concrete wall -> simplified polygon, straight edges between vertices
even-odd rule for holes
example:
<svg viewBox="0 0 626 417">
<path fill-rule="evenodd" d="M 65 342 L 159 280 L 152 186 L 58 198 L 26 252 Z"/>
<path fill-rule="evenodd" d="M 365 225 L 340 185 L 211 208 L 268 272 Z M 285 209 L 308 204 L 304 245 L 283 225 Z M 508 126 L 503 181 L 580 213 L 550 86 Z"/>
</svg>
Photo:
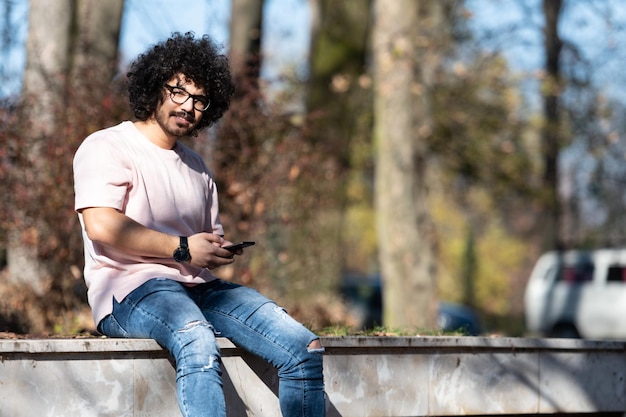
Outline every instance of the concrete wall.
<svg viewBox="0 0 626 417">
<path fill-rule="evenodd" d="M 623 413 L 626 409 L 626 343 L 572 340 L 462 337 L 332 337 L 321 339 L 327 351 L 324 356 L 328 417 L 364 417 L 580 413 Z M 179 416 L 175 395 L 175 371 L 167 355 L 153 340 L 89 339 L 0 340 L 0 417 L 7 417 L 100 417 Z M 237 348 L 225 339 L 220 339 L 225 370 L 224 377 L 229 416 L 279 416 L 276 373 L 269 365 Z"/>
</svg>

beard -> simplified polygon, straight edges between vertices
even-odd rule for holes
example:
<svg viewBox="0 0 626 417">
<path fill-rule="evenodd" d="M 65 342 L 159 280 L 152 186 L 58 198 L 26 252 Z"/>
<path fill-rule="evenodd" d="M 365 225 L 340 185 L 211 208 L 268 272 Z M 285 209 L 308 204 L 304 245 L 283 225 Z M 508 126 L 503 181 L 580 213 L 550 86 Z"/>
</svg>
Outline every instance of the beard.
<svg viewBox="0 0 626 417">
<path fill-rule="evenodd" d="M 162 111 L 158 111 L 156 116 L 156 120 L 159 125 L 166 133 L 179 138 L 189 136 L 196 126 L 197 122 L 193 114 L 183 111 L 172 111 L 167 113 Z M 178 121 L 178 118 L 183 118 L 186 122 Z"/>
</svg>

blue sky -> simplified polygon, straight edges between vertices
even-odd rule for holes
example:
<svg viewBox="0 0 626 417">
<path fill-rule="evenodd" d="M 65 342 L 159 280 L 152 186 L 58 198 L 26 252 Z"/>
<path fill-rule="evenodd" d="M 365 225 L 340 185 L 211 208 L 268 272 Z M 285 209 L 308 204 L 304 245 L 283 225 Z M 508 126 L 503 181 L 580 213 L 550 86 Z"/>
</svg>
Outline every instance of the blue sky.
<svg viewBox="0 0 626 417">
<path fill-rule="evenodd" d="M 123 64 L 131 61 L 151 45 L 166 38 L 173 32 L 183 32 L 192 31 L 198 34 L 208 34 L 217 42 L 227 47 L 230 16 L 230 0 L 188 0 L 183 7 L 170 0 L 126 0 L 120 42 L 121 59 Z M 264 65 L 262 75 L 267 78 L 273 78 L 286 68 L 302 69 L 305 63 L 308 49 L 310 21 L 308 0 L 266 0 L 264 15 Z"/>
<path fill-rule="evenodd" d="M 192 31 L 198 34 L 208 34 L 219 43 L 227 44 L 228 24 L 230 17 L 230 0 L 191 0 L 185 2 L 185 7 L 180 7 L 180 3 L 164 0 L 126 0 L 120 37 L 120 49 L 122 62 L 127 63 L 149 46 L 165 38 L 173 32 L 183 32 Z"/>
<path fill-rule="evenodd" d="M 188 0 L 184 3 L 167 0 L 126 0 L 120 43 L 121 60 L 124 65 L 151 45 L 164 39 L 175 31 L 192 31 L 198 34 L 208 34 L 226 47 L 228 42 L 228 26 L 230 19 L 230 0 Z M 593 69 L 594 76 L 601 80 L 607 92 L 625 97 L 626 73 L 622 68 L 626 58 L 626 48 L 622 47 L 622 39 L 626 22 L 626 2 L 622 0 L 572 0 L 564 2 L 567 6 L 562 26 L 562 33 L 566 39 L 571 39 L 583 46 L 582 51 L 586 57 L 602 64 Z M 522 15 L 529 10 L 534 10 L 533 20 L 534 28 L 526 26 L 515 31 L 508 39 L 500 37 L 491 47 L 503 49 L 512 66 L 527 75 L 541 68 L 542 64 L 540 28 L 542 24 L 538 13 L 540 0 L 466 0 L 467 7 L 473 12 L 471 27 L 479 33 L 501 30 L 515 25 L 524 20 Z M 310 19 L 308 0 L 267 0 L 265 15 L 264 51 L 265 59 L 264 76 L 271 78 L 287 67 L 301 71 L 305 71 Z M 0 73 L 8 75 L 8 80 L 0 80 L 0 97 L 19 93 L 24 62 L 24 45 L 27 28 L 28 0 L 10 0 L 14 7 L 11 19 L 18 29 L 14 34 L 19 47 L 12 48 L 5 63 L 0 61 Z M 490 47 L 488 39 L 483 46 Z"/>
<path fill-rule="evenodd" d="M 626 27 L 626 2 L 622 0 L 566 0 L 563 7 L 559 30 L 559 34 L 566 45 L 576 45 L 582 58 L 593 64 L 593 68 L 584 68 L 580 65 L 579 70 L 588 70 L 594 81 L 608 96 L 626 103 L 626 72 L 622 69 L 626 60 L 626 48 L 623 43 Z M 473 12 L 472 27 L 477 34 L 498 33 L 508 33 L 507 37 L 498 37 L 493 40 L 485 39 L 481 46 L 488 48 L 502 50 L 512 67 L 524 74 L 530 79 L 534 78 L 534 74 L 543 67 L 543 48 L 541 4 L 542 0 L 466 0 L 466 5 Z M 563 56 L 567 53 L 570 48 L 565 46 Z"/>
<path fill-rule="evenodd" d="M 208 34 L 217 42 L 227 47 L 228 43 L 228 26 L 230 19 L 230 0 L 188 0 L 183 3 L 169 0 L 126 0 L 120 37 L 120 56 L 122 65 L 127 64 L 150 46 L 168 37 L 171 33 L 192 31 L 198 34 Z M 271 78 L 284 67 L 296 68 L 301 67 L 305 61 L 309 39 L 309 15 L 308 0 L 268 0 L 266 5 L 264 43 L 265 62 L 264 75 Z M 25 64 L 24 47 L 27 31 L 28 0 L 10 0 L 14 6 L 11 20 L 18 29 L 14 34 L 18 46 L 12 49 L 6 62 L 0 63 L 0 69 L 9 76 L 9 81 L 0 83 L 0 97 L 18 93 L 21 83 L 21 74 Z"/>
</svg>

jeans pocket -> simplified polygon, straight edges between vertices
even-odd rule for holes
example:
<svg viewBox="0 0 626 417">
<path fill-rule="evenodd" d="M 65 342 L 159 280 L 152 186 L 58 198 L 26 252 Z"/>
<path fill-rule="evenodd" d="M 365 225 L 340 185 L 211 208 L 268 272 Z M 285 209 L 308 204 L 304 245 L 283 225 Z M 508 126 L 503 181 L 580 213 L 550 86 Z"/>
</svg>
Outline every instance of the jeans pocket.
<svg viewBox="0 0 626 417">
<path fill-rule="evenodd" d="M 127 338 L 130 336 L 123 327 L 122 327 L 113 314 L 109 314 L 101 321 L 98 327 L 101 333 L 108 337 L 119 338 Z"/>
</svg>

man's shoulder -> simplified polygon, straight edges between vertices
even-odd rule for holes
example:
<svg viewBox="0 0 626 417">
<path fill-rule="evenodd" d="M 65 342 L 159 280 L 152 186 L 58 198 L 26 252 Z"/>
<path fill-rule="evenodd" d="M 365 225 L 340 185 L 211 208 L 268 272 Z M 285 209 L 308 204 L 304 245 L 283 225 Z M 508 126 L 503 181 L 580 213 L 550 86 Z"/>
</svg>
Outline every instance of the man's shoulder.
<svg viewBox="0 0 626 417">
<path fill-rule="evenodd" d="M 87 139 L 104 137 L 111 136 L 124 136 L 131 135 L 135 129 L 132 122 L 128 121 L 124 121 L 116 125 L 101 129 L 89 135 Z"/>
<path fill-rule="evenodd" d="M 129 142 L 136 133 L 132 122 L 126 121 L 113 126 L 111 126 L 94 132 L 85 138 L 80 147 L 91 146 L 120 147 L 125 142 Z"/>
<path fill-rule="evenodd" d="M 80 145 L 77 151 L 78 154 L 96 154 L 100 153 L 102 154 L 117 153 L 116 150 L 120 150 L 128 145 L 123 144 L 131 141 L 127 140 L 132 136 L 132 132 L 131 128 L 133 128 L 132 122 L 122 122 L 122 123 L 96 131 L 87 136 Z"/>
</svg>

